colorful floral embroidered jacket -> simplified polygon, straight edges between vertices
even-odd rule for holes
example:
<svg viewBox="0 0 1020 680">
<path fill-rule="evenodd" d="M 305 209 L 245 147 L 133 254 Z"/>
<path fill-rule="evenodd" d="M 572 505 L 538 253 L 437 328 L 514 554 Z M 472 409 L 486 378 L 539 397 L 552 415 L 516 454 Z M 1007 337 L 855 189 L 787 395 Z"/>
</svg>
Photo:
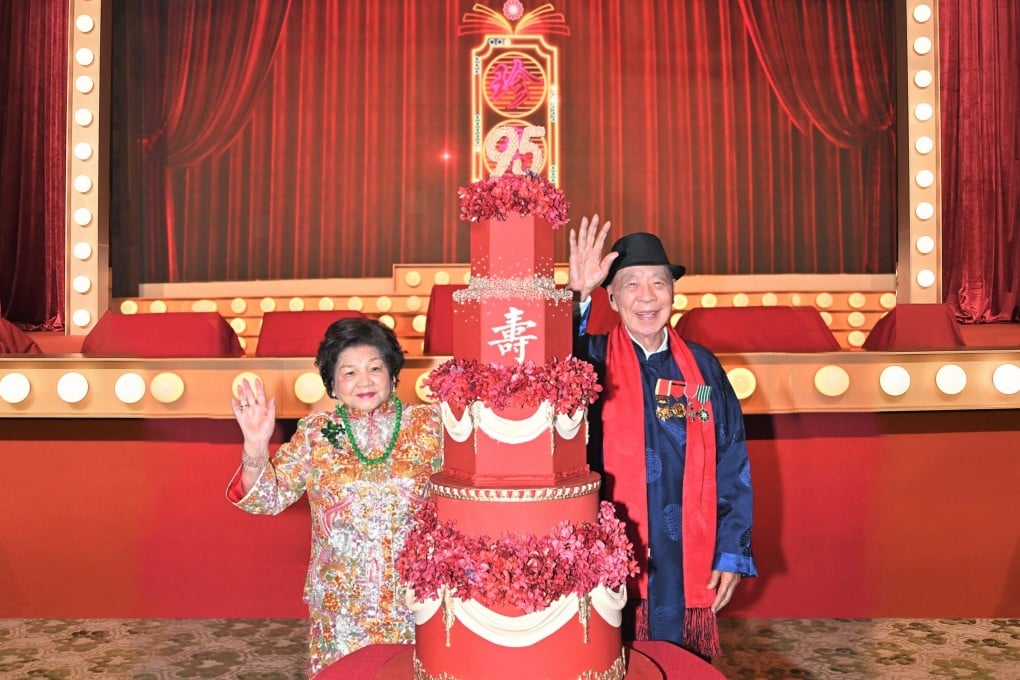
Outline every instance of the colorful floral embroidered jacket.
<svg viewBox="0 0 1020 680">
<path fill-rule="evenodd" d="M 425 492 L 429 476 L 441 468 L 441 428 L 438 409 L 433 406 L 409 405 L 404 407 L 399 434 L 391 455 L 383 462 L 369 465 L 361 462 L 350 444 L 348 432 L 341 428 L 337 449 L 323 436 L 322 427 L 331 422 L 344 426 L 339 414 L 316 412 L 300 420 L 294 436 L 275 453 L 253 487 L 242 497 L 239 469 L 227 491 L 228 499 L 252 514 L 278 514 L 306 493 L 312 513 L 311 555 L 303 597 L 310 611 L 310 648 L 312 676 L 347 653 L 374 643 L 402 643 L 414 641 L 414 629 L 394 562 L 401 549 L 413 514 Z M 384 456 L 393 432 L 396 412 L 391 402 L 369 415 L 352 409 L 348 417 L 352 435 L 366 458 L 375 459 Z"/>
</svg>

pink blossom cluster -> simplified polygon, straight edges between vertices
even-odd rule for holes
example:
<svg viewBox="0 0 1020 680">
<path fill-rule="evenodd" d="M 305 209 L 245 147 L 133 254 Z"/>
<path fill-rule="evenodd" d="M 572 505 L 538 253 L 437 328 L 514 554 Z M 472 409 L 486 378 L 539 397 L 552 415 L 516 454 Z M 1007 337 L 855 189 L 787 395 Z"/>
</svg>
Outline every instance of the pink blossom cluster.
<svg viewBox="0 0 1020 680">
<path fill-rule="evenodd" d="M 623 522 L 617 519 L 611 502 L 602 501 L 597 524 L 560 522 L 545 536 L 504 532 L 497 540 L 487 536 L 469 537 L 458 531 L 454 521 L 439 522 L 435 502 L 430 500 L 419 507 L 414 518 L 414 525 L 396 562 L 401 577 L 413 590 L 418 601 L 437 598 L 443 586 L 462 599 L 472 599 L 491 609 L 514 607 L 526 613 L 543 610 L 560 597 L 570 594 L 585 595 L 600 584 L 612 589 L 618 588 L 638 572 L 631 542 L 626 537 Z"/>
<path fill-rule="evenodd" d="M 458 190 L 460 202 L 460 218 L 465 221 L 474 222 L 486 219 L 503 220 L 514 211 L 523 217 L 534 215 L 544 219 L 555 229 L 567 223 L 570 205 L 559 188 L 540 175 L 529 173 L 524 175 L 506 174 L 477 181 Z"/>
<path fill-rule="evenodd" d="M 601 390 L 594 368 L 587 362 L 571 357 L 561 360 L 554 356 L 548 363 L 539 364 L 531 360 L 518 364 L 483 364 L 475 360 L 453 359 L 445 362 L 430 372 L 424 383 L 434 397 L 459 411 L 472 402 L 479 401 L 492 409 L 516 407 L 534 407 L 547 400 L 557 413 L 570 415 L 594 402 Z"/>
</svg>

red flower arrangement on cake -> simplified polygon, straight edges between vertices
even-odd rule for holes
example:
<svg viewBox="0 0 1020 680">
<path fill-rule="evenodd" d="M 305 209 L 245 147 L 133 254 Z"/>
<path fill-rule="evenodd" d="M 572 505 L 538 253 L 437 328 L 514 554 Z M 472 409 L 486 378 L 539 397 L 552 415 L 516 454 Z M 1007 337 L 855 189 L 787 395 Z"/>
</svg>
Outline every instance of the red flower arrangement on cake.
<svg viewBox="0 0 1020 680">
<path fill-rule="evenodd" d="M 516 407 L 535 407 L 547 400 L 558 414 L 570 415 L 594 402 L 601 390 L 595 370 L 589 363 L 572 357 L 562 360 L 554 357 L 544 364 L 538 364 L 532 360 L 510 365 L 481 363 L 476 360 L 452 359 L 443 363 L 430 372 L 424 383 L 435 398 L 445 402 L 456 411 L 460 411 L 472 402 L 479 401 L 494 410 Z"/>
<path fill-rule="evenodd" d="M 555 229 L 567 223 L 570 205 L 559 188 L 538 174 L 529 172 L 522 175 L 506 174 L 477 181 L 458 190 L 460 202 L 460 218 L 465 221 L 474 222 L 486 219 L 504 219 L 514 211 L 523 217 L 533 215 L 544 219 Z"/>
<path fill-rule="evenodd" d="M 632 546 L 625 534 L 624 523 L 616 518 L 612 504 L 605 501 L 601 503 L 598 523 L 561 521 L 546 536 L 505 532 L 498 540 L 486 536 L 470 537 L 458 531 L 453 521 L 439 522 L 434 501 L 429 500 L 416 510 L 412 529 L 397 560 L 397 566 L 402 578 L 414 591 L 416 600 L 438 599 L 443 587 L 462 600 L 472 599 L 491 609 L 512 605 L 527 613 L 543 610 L 560 597 L 573 593 L 583 597 L 600 584 L 611 589 L 617 589 L 638 572 Z"/>
</svg>

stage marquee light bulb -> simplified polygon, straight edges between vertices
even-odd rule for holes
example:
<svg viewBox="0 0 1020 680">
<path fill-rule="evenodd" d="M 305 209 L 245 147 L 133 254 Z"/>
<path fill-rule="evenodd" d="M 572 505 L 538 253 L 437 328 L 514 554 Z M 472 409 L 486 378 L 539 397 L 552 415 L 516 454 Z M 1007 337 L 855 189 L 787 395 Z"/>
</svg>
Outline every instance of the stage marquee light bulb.
<svg viewBox="0 0 1020 680">
<path fill-rule="evenodd" d="M 93 114 L 88 108 L 80 108 L 75 111 L 73 118 L 76 124 L 82 127 L 86 127 L 92 123 L 93 119 Z"/>
<path fill-rule="evenodd" d="M 91 49 L 83 47 L 75 51 L 75 59 L 76 63 L 82 66 L 90 66 L 94 61 L 94 54 Z"/>
<path fill-rule="evenodd" d="M 92 280 L 87 276 L 83 275 L 75 276 L 72 282 L 72 287 L 74 291 L 80 294 L 85 294 L 92 288 Z"/>
<path fill-rule="evenodd" d="M 85 376 L 78 372 L 68 372 L 59 379 L 56 387 L 58 395 L 62 400 L 69 404 L 79 403 L 87 396 L 89 389 L 89 385 Z"/>
<path fill-rule="evenodd" d="M 144 397 L 146 390 L 146 384 L 142 376 L 136 373 L 130 372 L 122 375 L 118 378 L 115 384 L 114 389 L 115 394 L 122 403 L 129 404 L 134 404 L 140 401 Z"/>
<path fill-rule="evenodd" d="M 881 373 L 879 380 L 880 386 L 883 392 L 890 396 L 897 397 L 901 396 L 906 393 L 910 386 L 911 381 L 909 372 L 901 366 L 894 365 L 886 367 Z"/>
<path fill-rule="evenodd" d="M 76 309 L 72 315 L 72 321 L 74 325 L 80 328 L 85 328 L 92 322 L 92 315 L 87 309 Z"/>
<path fill-rule="evenodd" d="M 31 385 L 29 380 L 23 373 L 13 372 L 4 376 L 0 381 L 0 398 L 11 404 L 18 404 L 25 400 L 29 395 L 31 391 Z"/>
<path fill-rule="evenodd" d="M 95 28 L 95 23 L 92 17 L 86 14 L 82 14 L 77 17 L 75 21 L 75 26 L 77 30 L 83 33 L 89 33 Z"/>
<path fill-rule="evenodd" d="M 967 375 L 963 368 L 955 364 L 947 364 L 938 369 L 935 379 L 938 389 L 945 394 L 951 396 L 956 395 L 962 392 L 966 386 L 967 382 Z"/>
<path fill-rule="evenodd" d="M 326 394 L 325 387 L 319 374 L 315 372 L 305 372 L 296 379 L 294 385 L 294 392 L 296 397 L 303 403 L 311 405 L 316 403 L 322 399 Z"/>
<path fill-rule="evenodd" d="M 74 244 L 72 251 L 75 258 L 82 261 L 88 260 L 92 254 L 92 246 L 87 242 L 82 241 Z"/>
<path fill-rule="evenodd" d="M 848 389 L 850 385 L 850 377 L 846 370 L 839 366 L 833 365 L 828 365 L 820 368 L 816 371 L 814 378 L 814 385 L 817 391 L 825 396 L 832 397 L 842 396 Z"/>
<path fill-rule="evenodd" d="M 153 377 L 149 387 L 149 391 L 156 400 L 164 404 L 170 404 L 176 402 L 183 396 L 185 389 L 185 385 L 183 379 L 178 375 L 172 372 L 162 372 Z"/>
<path fill-rule="evenodd" d="M 745 400 L 755 392 L 757 385 L 756 377 L 752 371 L 744 367 L 736 367 L 727 372 L 728 378 L 739 400 Z"/>
<path fill-rule="evenodd" d="M 91 158 L 93 151 L 92 146 L 85 142 L 79 142 L 73 146 L 73 153 L 76 158 L 81 161 L 85 161 Z"/>
<path fill-rule="evenodd" d="M 1015 364 L 1006 363 L 1000 365 L 994 370 L 992 379 L 995 389 L 1002 394 L 1008 396 L 1016 395 L 1020 390 L 1020 367 Z"/>
</svg>

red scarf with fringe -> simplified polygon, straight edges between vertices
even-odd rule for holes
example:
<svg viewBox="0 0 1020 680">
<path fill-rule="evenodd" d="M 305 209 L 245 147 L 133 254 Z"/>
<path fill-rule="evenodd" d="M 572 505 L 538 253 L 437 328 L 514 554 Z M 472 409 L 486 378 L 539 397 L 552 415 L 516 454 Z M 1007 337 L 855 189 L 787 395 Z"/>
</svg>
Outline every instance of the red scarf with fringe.
<svg viewBox="0 0 1020 680">
<path fill-rule="evenodd" d="M 720 650 L 717 623 L 711 608 L 717 592 L 706 587 L 710 579 L 715 549 L 717 504 L 715 419 L 711 404 L 709 400 L 703 405 L 709 414 L 708 420 L 688 420 L 682 495 L 682 534 L 684 597 L 686 605 L 683 636 L 684 645 L 709 657 L 718 656 Z M 629 521 L 634 523 L 643 546 L 649 546 L 644 424 L 647 410 L 655 407 L 644 403 L 640 367 L 631 336 L 621 322 L 609 335 L 606 353 L 605 399 L 602 414 L 604 429 L 603 449 L 605 473 L 613 479 L 613 501 L 625 504 Z M 686 383 L 690 385 L 706 385 L 690 349 L 673 328 L 667 326 L 668 346 Z M 641 570 L 635 585 L 641 598 L 647 598 L 647 552 L 639 549 L 637 557 Z"/>
</svg>

